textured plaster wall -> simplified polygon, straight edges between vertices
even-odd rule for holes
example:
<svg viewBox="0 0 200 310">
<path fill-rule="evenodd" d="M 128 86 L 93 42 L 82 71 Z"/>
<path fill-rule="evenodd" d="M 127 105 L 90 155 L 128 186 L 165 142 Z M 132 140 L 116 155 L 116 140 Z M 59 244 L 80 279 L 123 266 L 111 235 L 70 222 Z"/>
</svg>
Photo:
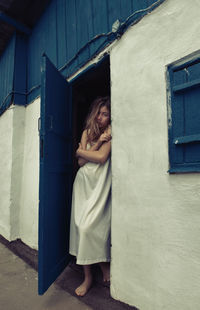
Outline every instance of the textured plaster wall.
<svg viewBox="0 0 200 310">
<path fill-rule="evenodd" d="M 12 125 L 13 119 L 13 111 L 14 110 L 10 109 L 0 117 L 0 131 L 1 135 L 0 144 L 0 172 L 1 170 L 0 177 L 0 234 L 9 240 L 10 240 L 10 216 L 11 194 L 11 183 L 12 161 L 12 137 L 13 129 Z"/>
<path fill-rule="evenodd" d="M 0 179 L 0 234 L 10 241 L 19 238 L 24 242 L 33 248 L 37 249 L 38 227 L 38 205 L 39 183 L 39 147 L 38 120 L 40 113 L 40 99 L 36 99 L 34 103 L 30 104 L 26 108 L 22 106 L 11 106 L 0 118 L 0 130 L 1 134 L 0 145 L 1 168 Z"/>
<path fill-rule="evenodd" d="M 166 0 L 161 6 L 127 31 L 127 32 L 111 50 L 111 64 L 112 130 L 113 134 L 112 153 L 112 171 L 113 175 L 112 192 L 112 243 L 111 294 L 115 298 L 137 307 L 141 310 L 193 310 L 199 309 L 200 275 L 200 175 L 197 173 L 168 175 L 168 140 L 165 66 L 170 63 L 200 49 L 200 1 L 176 0 Z"/>
<path fill-rule="evenodd" d="M 25 120 L 25 116 L 26 110 L 24 106 L 18 106 L 14 105 L 13 109 L 12 130 L 13 128 L 12 137 L 12 160 L 11 183 L 11 188 L 10 221 L 11 226 L 10 229 L 10 240 L 14 240 L 20 237 L 20 203 L 22 183 L 23 158 L 24 154 L 24 138 Z"/>
<path fill-rule="evenodd" d="M 39 142 L 38 123 L 38 119 L 40 116 L 40 99 L 36 99 L 34 102 L 26 107 L 25 123 L 24 144 L 23 172 L 22 181 L 21 199 L 20 218 L 20 236 L 23 241 L 24 242 L 33 248 L 38 249 L 38 215 L 39 193 Z"/>
</svg>

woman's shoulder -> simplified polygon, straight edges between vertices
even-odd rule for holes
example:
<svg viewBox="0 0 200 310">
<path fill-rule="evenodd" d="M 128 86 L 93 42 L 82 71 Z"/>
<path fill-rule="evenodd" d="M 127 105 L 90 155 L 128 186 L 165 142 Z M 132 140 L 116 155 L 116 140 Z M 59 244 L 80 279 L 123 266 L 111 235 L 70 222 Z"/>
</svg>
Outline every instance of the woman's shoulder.
<svg viewBox="0 0 200 310">
<path fill-rule="evenodd" d="M 82 133 L 83 135 L 87 135 L 88 133 L 88 129 L 84 129 Z"/>
<path fill-rule="evenodd" d="M 82 138 L 86 140 L 87 142 L 88 138 L 88 130 L 86 129 L 84 129 L 82 133 Z"/>
<path fill-rule="evenodd" d="M 88 137 L 90 134 L 91 130 L 89 128 L 85 128 L 83 131 L 83 135 L 85 135 L 88 139 Z"/>
</svg>

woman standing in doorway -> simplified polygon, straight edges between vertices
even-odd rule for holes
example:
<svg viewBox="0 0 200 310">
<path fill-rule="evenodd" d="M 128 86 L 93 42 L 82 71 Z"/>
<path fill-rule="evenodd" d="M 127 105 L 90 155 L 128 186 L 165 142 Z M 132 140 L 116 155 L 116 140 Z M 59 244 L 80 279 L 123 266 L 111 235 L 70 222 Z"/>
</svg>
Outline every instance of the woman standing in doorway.
<svg viewBox="0 0 200 310">
<path fill-rule="evenodd" d="M 85 129 L 82 134 L 81 141 L 77 150 L 76 154 L 80 168 L 77 173 L 73 186 L 71 219 L 70 232 L 70 254 L 76 256 L 77 264 L 83 265 L 84 273 L 84 281 L 75 291 L 78 296 L 84 296 L 91 287 L 93 280 L 91 269 L 91 264 L 99 263 L 103 274 L 103 281 L 110 281 L 110 231 L 111 199 L 111 165 L 110 161 L 111 143 L 110 110 L 110 101 L 109 97 L 99 97 L 92 103 L 91 110 L 87 118 Z"/>
</svg>

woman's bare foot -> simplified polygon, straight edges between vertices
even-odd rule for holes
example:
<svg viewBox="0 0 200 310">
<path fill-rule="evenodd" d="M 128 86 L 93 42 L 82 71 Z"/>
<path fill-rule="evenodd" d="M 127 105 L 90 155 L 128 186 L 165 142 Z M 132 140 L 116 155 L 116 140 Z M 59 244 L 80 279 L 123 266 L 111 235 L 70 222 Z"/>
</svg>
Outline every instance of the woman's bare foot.
<svg viewBox="0 0 200 310">
<path fill-rule="evenodd" d="M 103 262 L 99 264 L 101 265 L 100 266 L 103 274 L 103 281 L 105 282 L 109 282 L 110 280 L 110 263 L 108 262 Z"/>
<path fill-rule="evenodd" d="M 88 291 L 92 285 L 93 279 L 92 273 L 91 270 L 91 265 L 85 265 L 83 266 L 84 274 L 85 278 L 83 282 L 75 291 L 75 293 L 79 296 L 84 296 Z"/>
<path fill-rule="evenodd" d="M 79 296 L 84 296 L 89 290 L 92 284 L 92 277 L 88 279 L 85 279 L 83 283 L 75 290 L 76 295 Z"/>
</svg>

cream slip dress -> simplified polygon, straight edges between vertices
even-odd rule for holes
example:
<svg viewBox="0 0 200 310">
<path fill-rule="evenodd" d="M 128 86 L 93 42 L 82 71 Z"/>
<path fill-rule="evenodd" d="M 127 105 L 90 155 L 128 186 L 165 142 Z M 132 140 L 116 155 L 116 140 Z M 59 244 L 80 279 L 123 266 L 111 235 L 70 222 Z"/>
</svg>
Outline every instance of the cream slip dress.
<svg viewBox="0 0 200 310">
<path fill-rule="evenodd" d="M 70 233 L 70 239 L 69 254 L 76 256 L 76 264 L 85 265 L 101 262 L 106 262 L 110 261 L 110 233 L 111 211 L 111 166 L 110 155 L 106 162 L 103 164 L 88 162 L 78 170 L 73 187 L 71 216 Z M 91 145 L 87 144 L 87 149 L 89 149 Z"/>
</svg>

